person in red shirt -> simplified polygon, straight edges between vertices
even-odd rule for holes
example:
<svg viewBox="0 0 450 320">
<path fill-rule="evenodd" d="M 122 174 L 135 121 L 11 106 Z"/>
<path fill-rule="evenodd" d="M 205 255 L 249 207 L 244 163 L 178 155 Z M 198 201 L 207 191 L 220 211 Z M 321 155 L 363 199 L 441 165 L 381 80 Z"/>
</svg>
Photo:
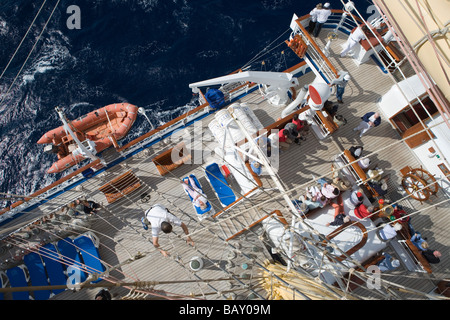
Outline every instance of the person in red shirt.
<svg viewBox="0 0 450 320">
<path fill-rule="evenodd" d="M 298 114 L 294 114 L 292 121 L 297 127 L 298 128 L 296 128 L 299 133 L 299 139 L 303 141 L 307 139 L 306 138 L 305 136 L 309 133 L 309 126 L 306 121 L 300 120 Z"/>
<path fill-rule="evenodd" d="M 288 134 L 286 129 L 280 129 L 278 135 L 280 148 L 283 150 L 287 150 L 292 142 L 292 140 L 288 138 Z"/>
</svg>

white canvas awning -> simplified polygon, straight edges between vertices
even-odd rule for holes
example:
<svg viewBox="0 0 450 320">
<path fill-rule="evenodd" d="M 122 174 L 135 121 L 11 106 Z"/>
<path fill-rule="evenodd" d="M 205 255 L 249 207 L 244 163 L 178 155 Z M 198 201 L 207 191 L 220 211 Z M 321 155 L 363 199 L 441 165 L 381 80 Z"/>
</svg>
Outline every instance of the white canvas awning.
<svg viewBox="0 0 450 320">
<path fill-rule="evenodd" d="M 417 75 L 415 75 L 398 83 L 398 86 L 394 85 L 386 94 L 382 96 L 379 102 L 379 107 L 383 113 L 386 118 L 389 119 L 406 107 L 407 107 L 409 102 L 415 99 L 426 92 L 425 88 Z"/>
</svg>

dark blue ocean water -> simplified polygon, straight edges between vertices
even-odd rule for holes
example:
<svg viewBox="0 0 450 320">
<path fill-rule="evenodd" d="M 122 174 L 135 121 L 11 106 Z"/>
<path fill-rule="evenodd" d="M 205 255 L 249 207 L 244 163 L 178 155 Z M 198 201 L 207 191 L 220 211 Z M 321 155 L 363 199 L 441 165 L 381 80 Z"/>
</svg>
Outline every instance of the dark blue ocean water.
<svg viewBox="0 0 450 320">
<path fill-rule="evenodd" d="M 46 28 L 15 83 L 11 86 L 58 0 L 47 0 L 40 14 L 11 63 L 0 80 L 0 192 L 25 195 L 42 188 L 61 176 L 45 174 L 57 156 L 45 154 L 36 142 L 43 133 L 61 124 L 54 109 L 56 105 L 63 107 L 68 117 L 72 119 L 110 103 L 128 102 L 145 108 L 152 122 L 158 126 L 186 111 L 191 101 L 192 93 L 188 86 L 190 83 L 224 75 L 243 66 L 281 35 L 271 48 L 288 39 L 288 31 L 293 12 L 300 16 L 309 13 L 317 1 L 271 0 L 61 0 Z M 0 71 L 4 70 L 44 0 L 1 0 L 0 5 Z M 253 70 L 283 70 L 293 57 L 285 44 L 255 62 Z M 72 13 L 66 10 L 71 4 L 80 7 L 80 29 L 68 29 L 67 22 Z M 140 116 L 128 137 L 133 138 L 149 130 L 149 124 Z M 340 0 L 330 1 L 333 8 L 341 9 Z"/>
</svg>

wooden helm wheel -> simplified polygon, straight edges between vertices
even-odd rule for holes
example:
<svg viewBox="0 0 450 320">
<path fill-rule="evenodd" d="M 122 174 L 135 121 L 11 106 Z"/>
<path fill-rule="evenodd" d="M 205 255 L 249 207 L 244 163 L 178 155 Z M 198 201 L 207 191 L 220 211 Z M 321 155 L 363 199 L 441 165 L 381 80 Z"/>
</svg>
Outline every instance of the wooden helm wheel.
<svg viewBox="0 0 450 320">
<path fill-rule="evenodd" d="M 414 199 L 420 201 L 425 201 L 429 199 L 431 192 L 426 188 L 427 182 L 415 174 L 409 173 L 403 177 L 402 181 L 402 185 L 405 191 Z"/>
<path fill-rule="evenodd" d="M 411 171 L 411 173 L 415 175 L 427 183 L 428 186 L 427 189 L 431 194 L 436 194 L 438 190 L 439 186 L 436 182 L 436 180 L 433 175 L 432 175 L 427 171 L 421 168 L 416 168 Z"/>
</svg>

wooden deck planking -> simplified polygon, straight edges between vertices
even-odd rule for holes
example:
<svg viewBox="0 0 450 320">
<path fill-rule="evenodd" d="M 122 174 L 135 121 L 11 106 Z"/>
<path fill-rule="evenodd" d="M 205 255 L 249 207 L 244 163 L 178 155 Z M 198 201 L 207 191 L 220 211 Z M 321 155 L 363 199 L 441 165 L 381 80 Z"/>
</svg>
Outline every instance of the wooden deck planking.
<svg viewBox="0 0 450 320">
<path fill-rule="evenodd" d="M 209 219 L 199 222 L 192 206 L 180 184 L 180 179 L 192 173 L 196 175 L 217 213 L 223 209 L 204 175 L 204 164 L 185 164 L 164 177 L 160 176 L 151 160 L 153 155 L 167 148 L 167 144 L 158 143 L 109 171 L 107 175 L 101 175 L 90 180 L 83 186 L 83 191 L 71 191 L 59 197 L 56 204 L 61 205 L 82 196 L 104 203 L 105 209 L 92 224 L 92 228 L 99 235 L 102 245 L 99 250 L 103 259 L 113 265 L 124 261 L 140 252 L 146 256 L 120 268 L 127 276 L 123 276 L 117 270 L 114 274 L 124 281 L 132 281 L 134 274 L 140 280 L 215 279 L 231 275 L 252 274 L 257 268 L 245 270 L 240 266 L 245 262 L 252 263 L 246 256 L 239 253 L 228 268 L 228 254 L 235 249 L 223 241 L 221 230 L 221 220 L 213 221 Z M 330 137 L 320 140 L 312 134 L 299 146 L 294 144 L 280 155 L 280 167 L 278 172 L 287 190 L 293 189 L 291 194 L 294 199 L 305 192 L 299 185 L 310 185 L 313 174 L 317 177 L 329 174 L 333 157 L 353 145 L 364 145 L 365 154 L 376 152 L 371 158 L 373 166 L 379 165 L 396 185 L 401 179 L 399 170 L 406 165 L 419 166 L 418 162 L 404 143 L 396 143 L 398 136 L 384 118 L 379 127 L 372 129 L 360 139 L 353 131 L 364 113 L 377 110 L 376 100 L 392 86 L 391 80 L 371 62 L 357 67 L 350 58 L 336 59 L 335 51 L 340 51 L 338 45 L 343 39 L 333 42 L 330 59 L 339 69 L 348 70 L 353 77 L 344 94 L 344 104 L 339 107 L 338 114 L 343 114 L 349 122 Z M 163 248 L 169 248 L 171 258 L 163 258 L 151 243 L 151 233 L 142 228 L 140 219 L 145 211 L 154 203 L 160 203 L 166 206 L 186 223 L 196 244 L 195 249 L 187 245 L 182 230 L 176 226 L 173 234 L 160 236 L 160 242 Z M 432 247 L 443 252 L 441 264 L 432 266 L 437 276 L 448 275 L 449 258 L 448 251 L 449 239 L 446 231 L 450 226 L 448 204 L 433 208 L 413 216 L 413 226 L 427 236 Z M 142 187 L 113 204 L 107 204 L 104 195 L 98 191 L 98 187 L 131 168 L 143 183 Z M 240 288 L 241 284 L 237 280 L 209 284 L 156 285 L 154 289 L 188 295 L 192 292 L 209 292 L 226 290 L 231 287 Z M 246 96 L 240 101 L 248 103 L 264 126 L 274 123 L 283 109 L 270 106 L 257 91 Z M 222 218 L 232 217 L 240 214 L 240 210 L 253 201 L 269 201 L 263 204 L 264 210 L 281 209 L 284 213 L 286 205 L 280 196 L 275 198 L 276 191 L 253 197 L 228 211 Z M 253 242 L 240 241 L 240 250 L 247 256 L 254 254 L 254 247 L 263 248 L 262 243 L 255 239 L 252 232 L 246 232 L 237 239 L 251 239 Z M 418 290 L 434 286 L 427 275 L 424 280 L 419 281 L 413 277 L 395 277 L 395 281 Z M 90 289 L 77 292 L 65 292 L 52 299 L 92 299 L 98 290 Z M 188 268 L 189 260 L 195 256 L 206 256 L 204 269 L 195 273 Z M 414 200 L 407 200 L 410 212 L 429 206 L 430 203 L 420 204 Z M 192 149 L 197 150 L 202 146 L 212 150 L 211 141 L 192 144 Z M 202 119 L 203 133 L 208 134 L 207 125 L 214 115 Z M 266 177 L 262 177 L 264 188 L 275 188 L 274 183 Z M 37 215 L 42 211 L 51 212 L 56 207 L 50 205 L 32 212 Z M 139 197 L 145 192 L 152 194 L 149 202 L 142 202 Z M 258 255 L 257 262 L 269 258 L 264 248 Z M 302 84 L 312 80 L 314 76 L 310 73 L 300 79 Z M 244 298 L 251 292 L 243 288 L 239 297 Z M 126 293 L 126 289 L 112 289 L 121 296 Z M 440 193 L 435 202 L 444 199 Z M 401 270 L 398 275 L 411 275 Z M 213 294 L 208 299 L 222 297 Z M 210 161 L 212 157 L 208 156 L 202 160 Z M 393 148 L 384 148 L 394 142 Z M 231 240 L 230 244 L 239 243 Z"/>
</svg>

